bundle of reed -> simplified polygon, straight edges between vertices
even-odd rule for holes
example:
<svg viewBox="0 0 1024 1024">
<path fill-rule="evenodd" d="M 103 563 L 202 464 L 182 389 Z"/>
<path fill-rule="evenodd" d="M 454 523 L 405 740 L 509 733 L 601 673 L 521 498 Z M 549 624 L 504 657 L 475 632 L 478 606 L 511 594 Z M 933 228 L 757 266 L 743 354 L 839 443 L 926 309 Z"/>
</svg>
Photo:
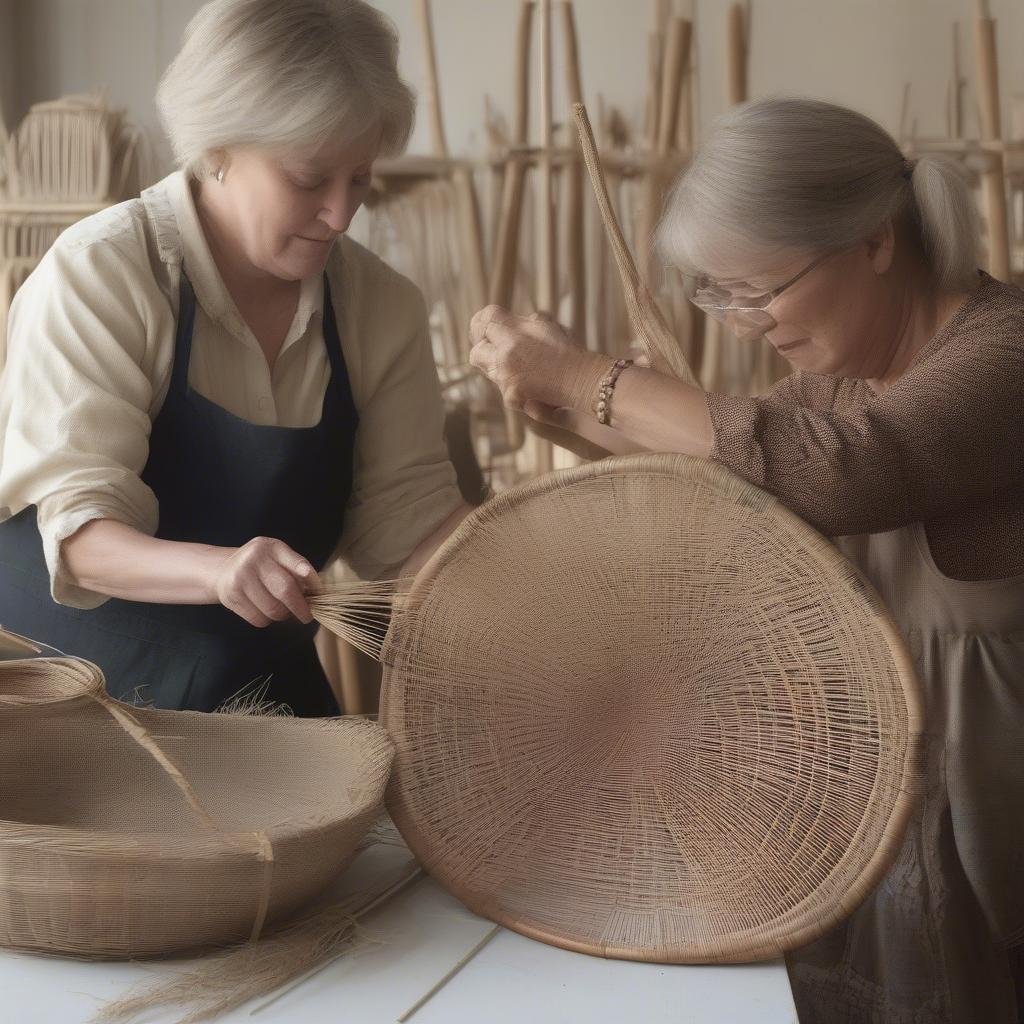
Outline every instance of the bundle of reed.
<svg viewBox="0 0 1024 1024">
<path fill-rule="evenodd" d="M 382 646 L 394 605 L 400 594 L 411 584 L 411 580 L 399 579 L 376 581 L 323 579 L 316 593 L 309 597 L 309 607 L 315 619 L 333 634 L 374 659 L 379 660 Z"/>
</svg>

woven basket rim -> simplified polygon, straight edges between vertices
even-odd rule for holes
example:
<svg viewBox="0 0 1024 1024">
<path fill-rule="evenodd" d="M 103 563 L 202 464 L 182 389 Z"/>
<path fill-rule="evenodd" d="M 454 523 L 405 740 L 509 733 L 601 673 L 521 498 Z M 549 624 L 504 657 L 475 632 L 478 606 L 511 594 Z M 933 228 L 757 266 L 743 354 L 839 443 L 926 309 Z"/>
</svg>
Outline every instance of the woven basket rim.
<svg viewBox="0 0 1024 1024">
<path fill-rule="evenodd" d="M 504 912 L 446 875 L 436 864 L 428 865 L 429 872 L 469 909 L 529 937 L 570 950 L 603 957 L 668 963 L 743 962 L 772 958 L 817 938 L 859 905 L 881 879 L 895 858 L 917 798 L 919 766 L 923 751 L 924 710 L 923 693 L 911 657 L 893 617 L 870 581 L 829 541 L 772 495 L 712 460 L 675 453 L 646 453 L 614 457 L 548 474 L 502 492 L 472 512 L 449 537 L 419 573 L 398 607 L 395 619 L 427 602 L 433 587 L 464 546 L 471 543 L 477 526 L 550 491 L 625 472 L 685 478 L 771 515 L 836 582 L 852 589 L 867 607 L 887 644 L 906 704 L 908 735 L 898 796 L 892 804 L 875 851 L 827 916 L 812 892 L 781 918 L 794 921 L 783 942 L 768 942 L 739 931 L 713 955 L 697 957 L 674 950 L 641 950 L 583 941 Z M 411 850 L 423 861 L 424 838 L 395 797 L 396 774 L 386 796 L 389 810 Z M 380 720 L 387 727 L 393 712 L 386 684 L 381 691 Z M 386 665 L 393 650 L 393 630 L 389 630 L 382 659 Z"/>
<path fill-rule="evenodd" d="M 118 708 L 133 718 L 140 716 L 149 721 L 171 716 L 206 721 L 212 717 L 209 713 L 135 706 L 112 698 L 106 692 L 102 670 L 87 660 L 70 656 L 46 656 L 0 661 L 0 676 L 9 671 L 24 671 L 28 666 L 44 675 L 40 682 L 48 682 L 47 671 L 61 670 L 60 678 L 68 683 L 67 693 L 10 696 L 0 691 L 0 709 L 7 711 L 30 711 L 33 707 L 86 699 Z M 174 829 L 136 831 L 129 827 L 117 830 L 27 822 L 4 817 L 0 806 L 0 849 L 5 845 L 30 846 L 36 844 L 66 856 L 105 856 L 102 852 L 85 848 L 89 845 L 133 843 L 118 855 L 129 862 L 163 854 L 167 837 L 181 835 Z M 335 752 L 334 741 L 344 736 L 353 767 L 384 745 L 394 751 L 391 739 L 381 726 L 362 717 L 302 718 L 285 715 L 273 716 L 228 713 L 215 716 L 217 728 L 243 732 L 251 730 L 286 730 L 303 734 L 314 749 L 318 740 L 323 740 L 328 751 Z M 251 835 L 252 830 L 219 828 L 208 833 L 197 831 L 189 835 L 189 844 L 195 850 L 178 855 L 178 859 L 199 859 Z M 270 826 L 279 842 L 325 828 L 322 820 L 291 815 Z M 377 802 L 364 795 L 352 802 L 351 815 L 357 815 Z M 83 848 L 75 847 L 76 840 L 85 840 Z"/>
<path fill-rule="evenodd" d="M 97 667 L 83 659 L 59 656 L 42 656 L 19 659 L 10 659 L 0 662 L 0 673 L 29 669 L 42 675 L 39 688 L 30 693 L 14 695 L 0 692 L 0 706 L 10 709 L 19 707 L 28 708 L 88 698 L 104 699 L 105 695 L 104 677 Z M 59 683 L 55 676 L 59 671 Z"/>
</svg>

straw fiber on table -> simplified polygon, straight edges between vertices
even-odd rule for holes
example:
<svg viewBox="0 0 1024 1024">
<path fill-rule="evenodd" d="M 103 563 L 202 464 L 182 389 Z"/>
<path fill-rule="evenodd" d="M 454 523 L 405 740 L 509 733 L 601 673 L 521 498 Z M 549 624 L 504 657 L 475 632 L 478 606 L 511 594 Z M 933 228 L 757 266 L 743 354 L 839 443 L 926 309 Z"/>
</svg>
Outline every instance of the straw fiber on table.
<svg viewBox="0 0 1024 1024">
<path fill-rule="evenodd" d="M 133 707 L 108 698 L 100 670 L 85 661 L 50 657 L 23 659 L 0 661 L 0 945 L 91 958 L 141 957 L 256 938 L 265 926 L 308 902 L 344 868 L 379 813 L 394 751 L 383 730 L 369 722 L 168 711 Z"/>
<path fill-rule="evenodd" d="M 476 511 L 444 545 L 396 609 L 384 649 L 385 673 L 381 719 L 397 746 L 387 805 L 403 835 L 429 871 L 470 908 L 531 937 L 590 954 L 665 962 L 728 962 L 773 957 L 816 936 L 848 913 L 876 883 L 897 850 L 918 778 L 921 719 L 918 685 L 902 642 L 875 593 L 836 549 L 771 497 L 712 462 L 672 454 L 615 458 L 543 478 L 501 495 Z"/>
</svg>

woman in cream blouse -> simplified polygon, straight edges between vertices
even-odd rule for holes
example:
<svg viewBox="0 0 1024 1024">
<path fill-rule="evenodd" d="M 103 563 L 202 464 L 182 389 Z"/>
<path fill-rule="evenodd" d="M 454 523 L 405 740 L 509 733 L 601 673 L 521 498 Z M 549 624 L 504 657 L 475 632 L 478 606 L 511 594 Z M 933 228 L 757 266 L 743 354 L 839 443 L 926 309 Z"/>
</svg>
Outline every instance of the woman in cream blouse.
<svg viewBox="0 0 1024 1024">
<path fill-rule="evenodd" d="M 336 714 L 337 708 L 316 657 L 306 595 L 331 555 L 340 554 L 364 578 L 413 570 L 466 513 L 442 437 L 443 414 L 422 298 L 414 286 L 343 234 L 368 192 L 374 158 L 402 150 L 411 128 L 415 100 L 396 72 L 397 40 L 387 20 L 360 0 L 212 0 L 190 22 L 182 49 L 163 77 L 156 99 L 181 168 L 139 197 L 89 218 L 64 233 L 16 296 L 10 315 L 10 353 L 0 389 L 0 624 L 101 665 L 114 696 L 141 693 L 158 706 L 210 710 L 255 680 L 269 680 L 267 695 L 303 715 Z"/>
</svg>

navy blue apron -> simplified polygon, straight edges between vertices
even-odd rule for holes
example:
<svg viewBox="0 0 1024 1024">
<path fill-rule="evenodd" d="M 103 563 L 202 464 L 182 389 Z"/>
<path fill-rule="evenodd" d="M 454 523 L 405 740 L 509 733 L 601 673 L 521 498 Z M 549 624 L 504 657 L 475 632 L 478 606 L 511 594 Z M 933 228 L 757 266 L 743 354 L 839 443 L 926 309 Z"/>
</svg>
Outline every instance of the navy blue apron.
<svg viewBox="0 0 1024 1024">
<path fill-rule="evenodd" d="M 171 382 L 167 397 L 152 426 L 148 461 L 141 476 L 159 501 L 157 538 L 236 547 L 260 535 L 281 539 L 320 570 L 338 543 L 352 484 L 354 442 L 358 420 L 326 278 L 324 284 L 323 328 L 332 373 L 317 425 L 303 429 L 253 424 L 234 415 L 189 388 L 188 377 L 195 312 L 195 293 L 183 272 Z M 98 665 L 106 675 L 108 691 L 122 700 L 138 699 L 162 708 L 211 711 L 242 691 L 288 705 L 298 716 L 311 717 L 338 714 L 338 708 L 312 643 L 317 626 L 292 620 L 257 629 L 221 605 L 164 605 L 112 599 L 93 611 L 69 608 L 53 602 L 34 505 L 0 525 L 0 625 Z"/>
</svg>

